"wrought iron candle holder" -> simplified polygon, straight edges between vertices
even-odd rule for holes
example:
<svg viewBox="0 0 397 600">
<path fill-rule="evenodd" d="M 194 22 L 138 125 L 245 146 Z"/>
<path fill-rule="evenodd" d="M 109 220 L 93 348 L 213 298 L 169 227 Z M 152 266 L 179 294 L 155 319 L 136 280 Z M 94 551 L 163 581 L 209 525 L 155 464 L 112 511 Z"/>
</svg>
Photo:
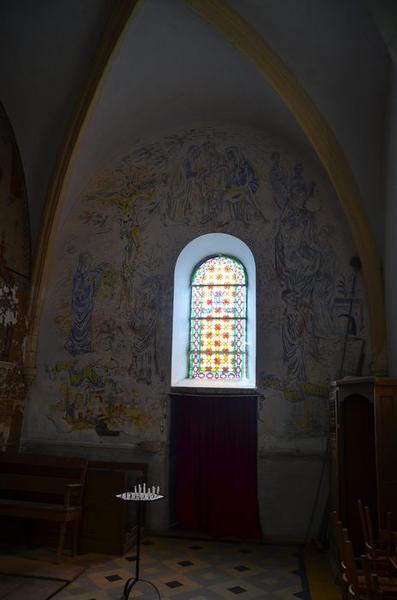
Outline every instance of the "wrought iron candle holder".
<svg viewBox="0 0 397 600">
<path fill-rule="evenodd" d="M 120 600 L 128 600 L 131 592 L 135 585 L 139 582 L 145 583 L 151 586 L 156 592 L 159 600 L 161 600 L 160 592 L 156 586 L 151 582 L 140 577 L 140 554 L 141 532 L 142 508 L 142 504 L 145 502 L 152 502 L 163 498 L 164 496 L 160 495 L 160 490 L 159 486 L 152 486 L 152 488 L 146 488 L 146 484 L 141 484 L 134 487 L 134 491 L 127 491 L 117 495 L 118 498 L 125 501 L 132 501 L 137 503 L 137 528 L 136 551 L 135 576 L 128 579 L 124 587 L 123 593 Z"/>
</svg>

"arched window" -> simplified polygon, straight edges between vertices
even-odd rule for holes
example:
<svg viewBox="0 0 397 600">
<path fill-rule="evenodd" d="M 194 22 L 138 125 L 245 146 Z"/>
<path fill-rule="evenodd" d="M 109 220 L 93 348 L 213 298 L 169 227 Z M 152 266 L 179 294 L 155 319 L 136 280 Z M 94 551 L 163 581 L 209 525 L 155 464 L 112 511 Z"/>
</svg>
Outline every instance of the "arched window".
<svg viewBox="0 0 397 600">
<path fill-rule="evenodd" d="M 246 374 L 246 306 L 247 278 L 246 271 L 240 260 L 230 256 L 218 255 L 207 258 L 195 267 L 192 275 L 191 288 L 190 346 L 189 359 L 189 378 L 205 380 L 221 379 L 228 380 L 232 379 L 239 380 L 244 379 Z"/>
<path fill-rule="evenodd" d="M 203 235 L 190 241 L 182 250 L 176 262 L 174 276 L 171 381 L 172 387 L 203 387 L 254 388 L 256 384 L 256 277 L 254 256 L 248 246 L 235 236 L 217 233 Z"/>
</svg>

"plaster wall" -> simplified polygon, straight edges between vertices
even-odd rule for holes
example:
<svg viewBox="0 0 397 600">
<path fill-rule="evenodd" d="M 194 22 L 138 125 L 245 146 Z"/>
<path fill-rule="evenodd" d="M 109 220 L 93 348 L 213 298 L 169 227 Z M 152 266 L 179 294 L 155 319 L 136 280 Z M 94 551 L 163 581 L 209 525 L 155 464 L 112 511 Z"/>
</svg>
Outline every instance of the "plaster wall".
<svg viewBox="0 0 397 600">
<path fill-rule="evenodd" d="M 369 372 L 371 358 L 367 306 L 361 279 L 349 263 L 356 252 L 333 189 L 319 163 L 303 151 L 258 130 L 211 122 L 171 130 L 131 143 L 130 150 L 109 158 L 88 183 L 83 179 L 65 192 L 64 207 L 59 223 L 39 335 L 38 374 L 30 392 L 27 415 L 24 424 L 23 445 L 26 450 L 81 454 L 113 460 L 149 460 L 152 480 L 168 492 L 169 402 L 171 359 L 173 278 L 175 263 L 182 249 L 193 239 L 207 233 L 228 233 L 247 243 L 255 258 L 257 277 L 257 391 L 263 396 L 258 403 L 258 445 L 259 499 L 265 538 L 302 540 L 309 525 L 326 445 L 328 382 L 338 376 Z M 169 524 L 166 502 L 161 512 L 153 516 L 152 527 L 165 527 Z"/>
<path fill-rule="evenodd" d="M 249 60 L 224 39 L 222 35 L 196 15 L 182 0 L 144 0 L 139 3 L 126 27 L 119 44 L 111 60 L 86 122 L 78 145 L 71 175 L 68 180 L 70 193 L 77 194 L 83 179 L 90 180 L 106 162 L 109 156 L 115 156 L 122 151 L 129 152 L 131 139 L 146 138 L 161 130 L 182 128 L 196 122 L 216 121 L 220 120 L 244 126 L 263 129 L 274 135 L 284 137 L 300 147 L 306 147 L 307 154 L 314 151 L 296 120 L 266 80 Z"/>
<path fill-rule="evenodd" d="M 358 0 L 303 0 L 299 2 L 292 0 L 227 0 L 228 4 L 252 25 L 274 49 L 302 84 L 329 124 L 341 145 L 360 188 L 363 205 L 372 228 L 380 255 L 384 255 L 384 220 L 386 208 L 383 179 L 383 165 L 385 134 L 385 121 L 390 63 L 390 57 L 365 2 Z"/>
<path fill-rule="evenodd" d="M 0 98 L 6 109 L 14 129 L 25 172 L 31 216 L 31 232 L 34 247 L 39 232 L 42 210 L 47 191 L 74 109 L 90 71 L 101 35 L 109 16 L 111 4 L 105 0 L 92 0 L 85 2 L 70 0 L 43 0 L 39 2 L 3 0 L 0 4 Z"/>
<path fill-rule="evenodd" d="M 264 453 L 258 457 L 259 490 L 258 494 L 261 511 L 262 528 L 265 533 L 266 539 L 273 542 L 300 542 L 308 540 L 317 535 L 320 528 L 322 513 L 326 505 L 327 485 L 327 471 L 323 470 L 323 458 L 319 455 L 274 455 Z"/>
<path fill-rule="evenodd" d="M 386 165 L 386 194 L 387 202 L 386 225 L 386 253 L 385 276 L 385 287 L 386 309 L 388 328 L 388 347 L 389 375 L 393 377 L 397 377 L 397 317 L 396 313 L 397 293 L 396 265 L 397 263 L 397 237 L 396 233 L 397 213 L 397 172 L 395 167 L 397 158 L 397 68 L 395 63 L 392 74 L 391 81 L 389 103 L 388 126 L 388 147 Z"/>
<path fill-rule="evenodd" d="M 121 45 L 106 71 L 111 85 L 105 85 L 105 108 L 98 112 L 87 160 L 95 160 L 94 172 L 104 158 L 102 150 L 110 144 L 115 130 L 118 135 L 114 149 L 122 137 L 127 140 L 171 124 L 178 126 L 197 120 L 224 119 L 247 125 L 285 130 L 296 139 L 304 137 L 277 96 L 246 58 L 240 54 L 209 24 L 196 17 L 182 0 L 142 0 L 126 30 Z M 384 109 L 387 89 L 388 59 L 387 53 L 361 0 L 282 0 L 228 0 L 229 4 L 258 30 L 296 75 L 330 124 L 345 152 L 359 182 L 364 204 L 381 252 L 384 238 L 384 204 L 382 200 L 381 164 Z M 97 0 L 82 3 L 77 0 L 44 0 L 40 2 L 3 0 L 0 5 L 0 96 L 9 114 L 20 149 L 26 176 L 31 215 L 32 239 L 36 239 L 47 189 L 73 112 L 94 61 L 113 3 Z"/>
</svg>

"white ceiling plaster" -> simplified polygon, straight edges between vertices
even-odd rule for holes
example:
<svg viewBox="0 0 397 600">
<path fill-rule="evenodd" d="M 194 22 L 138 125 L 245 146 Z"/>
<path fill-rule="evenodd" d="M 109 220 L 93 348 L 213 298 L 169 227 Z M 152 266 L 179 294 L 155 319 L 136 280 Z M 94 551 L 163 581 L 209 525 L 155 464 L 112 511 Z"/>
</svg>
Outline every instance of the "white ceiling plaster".
<svg viewBox="0 0 397 600">
<path fill-rule="evenodd" d="M 210 120 L 223 121 L 262 128 L 307 150 L 306 138 L 277 95 L 249 61 L 236 50 L 212 27 L 200 19 L 180 0 L 141 0 L 137 15 L 129 25 L 112 63 L 82 140 L 70 183 L 72 194 L 99 168 L 123 149 L 127 149 L 138 137 L 161 130 Z M 295 73 L 328 121 L 344 149 L 360 185 L 364 203 L 380 246 L 383 232 L 383 190 L 381 184 L 384 127 L 383 120 L 387 87 L 388 55 L 361 0 L 228 0 L 229 4 L 257 29 Z M 17 0 L 3 0 L 0 4 L 0 97 L 10 117 L 20 148 L 26 174 L 34 238 L 37 232 L 45 193 L 74 105 L 80 94 L 111 6 L 108 0 Z"/>
<path fill-rule="evenodd" d="M 251 62 L 179 0 L 145 0 L 126 29 L 117 53 L 114 57 L 84 134 L 72 179 L 70 193 L 74 196 L 97 170 L 119 154 L 127 151 L 140 137 L 171 128 L 209 121 L 220 121 L 260 128 L 303 148 L 306 152 L 313 152 L 300 127 L 278 96 Z"/>
<path fill-rule="evenodd" d="M 75 103 L 79 97 L 96 51 L 100 35 L 107 20 L 111 3 L 107 0 L 0 0 L 0 100 L 3 104 L 11 121 L 20 151 L 25 173 L 30 209 L 32 236 L 34 242 L 38 231 L 41 213 L 49 181 L 65 136 Z"/>
<path fill-rule="evenodd" d="M 386 48 L 363 0 L 227 0 L 227 4 L 236 11 L 260 33 L 295 74 L 330 125 L 345 153 L 360 187 L 362 199 L 381 253 L 383 249 L 385 207 L 383 181 L 383 171 L 385 136 L 385 115 L 387 102 L 390 62 Z"/>
</svg>

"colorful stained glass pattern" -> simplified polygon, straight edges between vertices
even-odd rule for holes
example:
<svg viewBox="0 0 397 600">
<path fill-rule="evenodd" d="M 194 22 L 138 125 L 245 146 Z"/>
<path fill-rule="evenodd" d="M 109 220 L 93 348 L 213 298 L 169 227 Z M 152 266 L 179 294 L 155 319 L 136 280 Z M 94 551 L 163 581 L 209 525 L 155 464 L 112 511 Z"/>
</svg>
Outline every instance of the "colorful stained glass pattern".
<svg viewBox="0 0 397 600">
<path fill-rule="evenodd" d="M 244 268 L 240 261 L 226 256 L 214 256 L 204 261 L 194 270 L 192 278 L 192 285 L 225 285 L 229 284 L 236 285 L 246 285 L 246 273 Z"/>
<path fill-rule="evenodd" d="M 222 318 L 226 317 L 237 318 L 245 318 L 246 312 L 246 287 L 241 285 L 237 286 L 232 286 L 228 285 L 222 286 L 214 286 L 193 286 L 192 291 L 192 318 Z"/>
<path fill-rule="evenodd" d="M 192 276 L 192 289 L 189 378 L 197 379 L 243 379 L 246 375 L 246 285 L 247 281 L 244 266 L 236 259 L 222 255 L 208 258 L 195 269 Z"/>
</svg>

